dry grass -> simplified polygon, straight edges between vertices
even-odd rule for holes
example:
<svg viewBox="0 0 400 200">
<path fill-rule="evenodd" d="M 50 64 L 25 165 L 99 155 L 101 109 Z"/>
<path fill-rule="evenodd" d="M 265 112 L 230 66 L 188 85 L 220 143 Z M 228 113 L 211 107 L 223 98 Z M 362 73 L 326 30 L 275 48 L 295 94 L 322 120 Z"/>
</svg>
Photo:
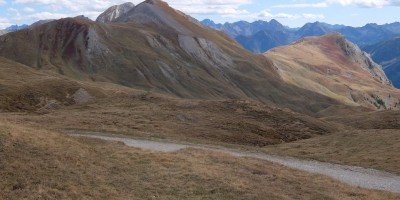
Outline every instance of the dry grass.
<svg viewBox="0 0 400 200">
<path fill-rule="evenodd" d="M 287 168 L 267 162 L 250 159 L 232 157 L 219 153 L 196 150 L 187 150 L 170 154 L 141 151 L 127 147 L 117 143 L 105 142 L 99 140 L 67 137 L 54 132 L 43 130 L 38 127 L 25 127 L 0 120 L 0 174 L 2 178 L 0 185 L 0 199 L 141 199 L 383 199 L 395 199 L 400 197 L 389 193 L 360 189 L 339 183 L 323 176 L 309 174 Z"/>
<path fill-rule="evenodd" d="M 349 56 L 342 48 L 347 45 L 338 34 L 330 34 L 322 37 L 309 37 L 302 40 L 291 45 L 276 48 L 269 51 L 264 56 L 274 61 L 275 65 L 283 80 L 300 88 L 316 92 L 325 96 L 330 97 L 346 105 L 352 106 L 357 105 L 376 110 L 377 107 L 391 109 L 398 109 L 396 105 L 399 101 L 400 97 L 400 92 L 386 82 L 383 85 L 382 80 L 387 80 L 382 69 L 377 66 L 373 67 L 363 64 L 363 56 L 361 52 Z M 364 69 L 368 69 L 379 75 L 375 77 L 372 73 Z M 385 103 L 385 106 L 379 104 L 379 99 Z M 382 79 L 378 78 L 382 75 Z"/>
<path fill-rule="evenodd" d="M 140 137 L 150 137 L 206 143 L 218 143 L 257 146 L 263 146 L 288 142 L 333 132 L 337 129 L 328 123 L 300 114 L 267 106 L 262 104 L 249 101 L 208 101 L 175 99 L 153 94 L 139 94 L 128 97 L 124 96 L 104 99 L 85 105 L 80 105 L 42 115 L 31 114 L 21 115 L 11 115 L 17 122 L 22 123 L 30 122 L 46 126 L 58 130 L 80 130 L 116 133 Z"/>
<path fill-rule="evenodd" d="M 325 121 L 331 121 L 337 123 L 343 124 L 349 127 L 359 129 L 400 129 L 400 113 L 397 111 L 386 110 L 388 111 L 365 112 L 348 112 L 345 114 L 341 114 L 328 117 L 324 118 Z"/>
<path fill-rule="evenodd" d="M 39 71 L 7 59 L 0 57 L 0 111 L 35 111 L 44 106 L 48 102 L 52 100 L 58 102 L 60 106 L 66 106 L 76 104 L 71 96 L 79 89 L 82 88 L 88 91 L 94 97 L 104 97 L 106 90 L 101 88 L 104 87 L 108 87 L 109 84 L 102 84 L 102 87 L 97 86 L 86 82 L 84 83 L 69 79 L 50 72 Z"/>
<path fill-rule="evenodd" d="M 265 148 L 266 151 L 278 154 L 310 159 L 314 159 L 327 162 L 358 166 L 370 168 L 378 169 L 398 174 L 400 175 L 400 130 L 391 129 L 383 130 L 379 130 L 357 130 L 347 131 L 295 142 L 287 144 L 272 146 Z"/>
</svg>

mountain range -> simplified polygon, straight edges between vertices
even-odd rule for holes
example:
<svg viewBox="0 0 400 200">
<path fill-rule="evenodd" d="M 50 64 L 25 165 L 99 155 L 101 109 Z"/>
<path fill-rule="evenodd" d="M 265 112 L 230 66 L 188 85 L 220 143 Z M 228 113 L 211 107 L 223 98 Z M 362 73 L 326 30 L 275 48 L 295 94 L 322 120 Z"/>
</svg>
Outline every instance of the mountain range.
<svg viewBox="0 0 400 200">
<path fill-rule="evenodd" d="M 275 20 L 268 21 L 257 21 L 252 23 L 241 21 L 233 23 L 217 24 L 207 19 L 202 21 L 202 24 L 218 30 L 222 30 L 233 38 L 245 48 L 250 51 L 257 53 L 263 53 L 273 48 L 290 44 L 304 37 L 313 36 L 320 36 L 334 32 L 340 32 L 345 38 L 359 46 L 363 50 L 372 55 L 372 59 L 383 66 L 385 72 L 396 87 L 400 87 L 400 79 L 399 72 L 400 60 L 397 51 L 391 51 L 399 48 L 397 40 L 400 33 L 400 22 L 381 25 L 373 24 L 368 24 L 362 27 L 353 27 L 341 25 L 333 25 L 320 22 L 308 23 L 300 28 L 289 28 L 284 26 Z"/>
<path fill-rule="evenodd" d="M 376 99 L 383 99 L 387 108 L 395 108 L 394 100 L 397 96 L 397 91 L 388 84 L 383 73 L 369 71 L 377 68 L 368 58 L 351 58 L 362 55 L 358 49 L 349 55 L 347 51 L 337 51 L 352 60 L 356 60 L 359 64 L 353 63 L 355 68 L 365 69 L 354 73 L 364 73 L 357 78 L 363 82 L 370 82 L 373 89 L 362 90 L 362 95 L 369 101 L 362 101 L 358 98 L 336 98 L 330 93 L 339 94 L 342 87 L 358 88 L 341 83 L 341 87 L 332 87 L 325 89 L 330 91 L 329 95 L 311 87 L 293 84 L 284 77 L 276 67 L 276 63 L 282 60 L 248 52 L 232 39 L 226 35 L 203 26 L 200 22 L 189 16 L 170 7 L 164 1 L 148 0 L 135 6 L 128 4 L 112 7 L 103 13 L 96 22 L 81 17 L 61 19 L 7 34 L 0 38 L 0 56 L 10 59 L 39 70 L 52 71 L 78 80 L 105 81 L 139 89 L 160 92 L 184 98 L 219 99 L 251 99 L 268 104 L 292 109 L 299 112 L 312 113 L 318 112 L 333 106 L 364 106 L 371 109 L 377 109 Z M 283 31 L 288 30 L 272 20 L 271 29 L 278 27 Z M 330 66 L 331 60 L 325 60 L 317 65 Z M 337 72 L 336 76 L 349 76 L 345 73 Z M 300 65 L 310 66 L 311 64 L 304 61 Z M 376 76 L 380 78 L 382 82 L 375 82 Z M 293 58 L 287 58 L 287 62 L 293 62 Z M 394 99 L 384 98 L 390 94 Z M 388 88 L 379 92 L 381 87 Z M 349 44 L 343 42 L 335 45 Z M 362 66 L 365 61 L 368 66 Z M 355 85 L 361 85 L 358 81 Z M 322 55 L 329 53 L 325 51 Z M 377 98 L 371 100 L 372 96 Z"/>
<path fill-rule="evenodd" d="M 260 55 L 256 55 L 246 51 L 231 38 L 220 32 L 208 29 L 192 18 L 171 8 L 165 2 L 148 0 L 136 6 L 131 10 L 117 18 L 114 23 L 105 24 L 77 18 L 62 19 L 31 28 L 7 34 L 0 38 L 0 56 L 7 58 L 37 69 L 53 71 L 79 80 L 106 81 L 135 88 L 160 92 L 187 98 L 216 99 L 245 99 L 250 98 L 262 102 L 291 108 L 300 111 L 310 110 L 310 106 L 322 109 L 336 103 L 328 98 L 310 91 L 303 90 L 282 82 L 279 76 L 271 66 L 271 62 Z"/>
<path fill-rule="evenodd" d="M 321 36 L 333 32 L 338 32 L 345 36 L 349 40 L 362 48 L 367 45 L 370 45 L 387 40 L 395 36 L 400 34 L 400 23 L 398 22 L 382 25 L 372 24 L 368 24 L 362 27 L 355 27 L 340 25 L 333 25 L 321 22 L 308 23 L 300 28 L 293 28 L 285 27 L 276 20 L 266 21 L 256 21 L 252 23 L 241 21 L 232 23 L 218 24 L 215 23 L 211 20 L 207 19 L 202 21 L 202 24 L 218 30 L 222 30 L 235 39 L 247 49 L 256 53 L 262 53 L 272 48 L 279 46 L 287 45 L 304 37 L 311 36 Z"/>
<path fill-rule="evenodd" d="M 397 88 L 400 88 L 400 36 L 399 36 L 383 41 L 373 45 L 366 46 L 362 49 L 369 53 L 370 53 L 374 61 L 375 61 L 381 65 L 389 78 Z"/>
</svg>

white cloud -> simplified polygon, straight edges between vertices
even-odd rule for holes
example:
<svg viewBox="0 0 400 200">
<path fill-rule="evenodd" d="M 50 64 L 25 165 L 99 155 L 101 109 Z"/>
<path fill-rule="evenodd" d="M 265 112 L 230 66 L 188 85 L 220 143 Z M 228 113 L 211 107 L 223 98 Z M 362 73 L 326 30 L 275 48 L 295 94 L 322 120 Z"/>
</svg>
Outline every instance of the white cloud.
<svg viewBox="0 0 400 200">
<path fill-rule="evenodd" d="M 324 8 L 328 7 L 328 4 L 325 2 L 320 2 L 322 3 L 308 4 L 284 4 L 273 6 L 275 8 L 310 8 L 308 7 L 315 8 Z"/>
<path fill-rule="evenodd" d="M 325 17 L 324 15 L 320 14 L 308 14 L 310 13 L 298 14 L 278 13 L 274 14 L 272 13 L 268 10 L 262 10 L 262 11 L 255 13 L 232 14 L 222 15 L 222 17 L 234 19 L 246 20 L 250 21 L 255 20 L 262 20 L 281 19 L 290 20 L 307 19 L 311 19 L 315 20 L 320 19 L 324 19 Z"/>
<path fill-rule="evenodd" d="M 10 26 L 11 26 L 11 24 L 8 19 L 4 18 L 0 18 L 0 30 L 4 29 Z"/>
<path fill-rule="evenodd" d="M 302 17 L 306 19 L 310 19 L 314 20 L 323 19 L 325 18 L 325 16 L 320 14 L 313 14 L 305 13 L 301 15 L 303 16 Z"/>
<path fill-rule="evenodd" d="M 9 22 L 8 19 L 4 18 L 0 18 L 0 23 L 8 23 Z"/>
<path fill-rule="evenodd" d="M 72 16 L 79 15 L 83 13 L 87 13 L 87 16 L 94 19 L 102 12 L 109 7 L 113 5 L 118 4 L 124 3 L 128 0 L 88 0 L 84 1 L 80 0 L 14 0 L 13 3 L 16 4 L 21 4 L 28 5 L 32 4 L 39 5 L 45 5 L 53 11 L 58 11 L 62 10 L 67 11 Z M 251 3 L 253 0 L 188 0 L 184 1 L 180 0 L 166 0 L 171 6 L 184 12 L 190 14 L 242 14 L 248 11 L 238 9 L 240 6 Z M 143 2 L 143 0 L 133 0 L 132 3 L 137 4 Z"/>
<path fill-rule="evenodd" d="M 390 0 L 328 0 L 329 3 L 334 4 L 334 3 L 344 5 L 342 6 L 355 5 L 362 7 L 383 7 L 392 5 Z"/>
<path fill-rule="evenodd" d="M 27 19 L 32 19 L 36 21 L 46 19 L 58 19 L 68 17 L 66 14 L 60 13 L 43 12 L 39 12 L 37 13 L 33 13 L 35 14 L 28 15 L 21 17 L 22 19 L 26 18 Z"/>
<path fill-rule="evenodd" d="M 0 5 L 2 5 L 6 4 L 6 1 L 4 0 L 0 0 Z"/>
<path fill-rule="evenodd" d="M 355 5 L 356 6 L 368 8 L 379 8 L 393 6 L 400 6 L 400 0 L 327 0 L 319 3 L 309 4 L 300 3 L 298 4 L 282 4 L 274 6 L 272 7 L 277 8 L 323 8 L 327 7 L 332 4 L 339 4 L 343 6 Z"/>
<path fill-rule="evenodd" d="M 35 9 L 28 7 L 23 8 L 23 11 L 26 12 L 30 13 L 35 12 Z"/>
</svg>

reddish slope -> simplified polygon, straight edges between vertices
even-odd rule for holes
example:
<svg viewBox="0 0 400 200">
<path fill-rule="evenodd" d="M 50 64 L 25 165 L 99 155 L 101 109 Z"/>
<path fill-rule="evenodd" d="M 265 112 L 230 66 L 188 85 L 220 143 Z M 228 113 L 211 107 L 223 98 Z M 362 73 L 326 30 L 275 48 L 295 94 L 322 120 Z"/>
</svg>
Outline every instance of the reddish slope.
<svg viewBox="0 0 400 200">
<path fill-rule="evenodd" d="M 297 86 L 335 99 L 347 105 L 364 106 L 371 108 L 386 109 L 396 109 L 400 98 L 400 92 L 394 88 L 392 86 L 379 65 L 375 64 L 366 53 L 362 52 L 358 47 L 344 39 L 338 32 L 321 37 L 309 37 L 304 39 L 289 46 L 277 48 L 265 53 L 266 57 L 271 59 L 282 77 L 286 82 Z"/>
</svg>

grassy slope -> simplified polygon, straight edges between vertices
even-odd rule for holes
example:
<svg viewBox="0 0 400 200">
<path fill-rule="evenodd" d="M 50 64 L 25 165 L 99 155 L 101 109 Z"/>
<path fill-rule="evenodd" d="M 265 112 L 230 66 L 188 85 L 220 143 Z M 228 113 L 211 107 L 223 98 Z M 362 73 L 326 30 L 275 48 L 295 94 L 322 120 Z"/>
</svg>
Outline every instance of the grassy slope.
<svg viewBox="0 0 400 200">
<path fill-rule="evenodd" d="M 342 164 L 359 166 L 378 169 L 400 174 L 400 115 L 398 111 L 379 111 L 375 112 L 353 112 L 341 113 L 336 116 L 326 117 L 324 120 L 339 124 L 341 124 L 343 130 L 337 133 L 296 142 L 293 143 L 267 147 L 266 151 L 275 153 L 292 156 Z"/>
<path fill-rule="evenodd" d="M 295 142 L 287 144 L 283 144 L 275 146 L 271 146 L 264 148 L 268 152 L 272 152 L 278 154 L 310 159 L 314 159 L 327 162 L 378 169 L 398 174 L 400 174 L 400 131 L 395 129 L 377 130 L 379 129 L 373 129 L 369 130 L 352 130 L 309 139 Z"/>
<path fill-rule="evenodd" d="M 152 137 L 206 143 L 213 143 L 234 144 L 254 146 L 262 146 L 293 141 L 330 133 L 337 130 L 333 125 L 304 115 L 266 106 L 259 103 L 248 101 L 212 101 L 190 100 L 171 98 L 151 93 L 134 93 L 136 94 L 115 96 L 111 98 L 100 99 L 90 104 L 76 106 L 42 115 L 29 114 L 23 115 L 11 115 L 21 123 L 31 122 L 37 124 L 42 124 L 57 130 L 62 129 L 67 129 L 119 133 L 139 137 Z"/>
<path fill-rule="evenodd" d="M 392 194 L 375 191 L 370 191 L 344 185 L 323 176 L 313 175 L 293 170 L 266 162 L 241 158 L 235 158 L 219 153 L 194 150 L 186 150 L 171 154 L 150 152 L 146 152 L 126 147 L 120 144 L 90 139 L 72 138 L 39 128 L 17 125 L 8 121 L 0 120 L 0 174 L 2 178 L 0 185 L 0 199 L 35 199 L 39 198 L 62 199 L 152 199 L 156 198 L 163 199 L 279 199 L 364 199 L 394 199 L 399 198 Z"/>
<path fill-rule="evenodd" d="M 377 102 L 379 98 L 384 101 L 387 108 L 397 109 L 396 103 L 400 100 L 400 93 L 392 87 L 381 83 L 379 78 L 374 77 L 366 70 L 360 67 L 361 64 L 352 58 L 360 59 L 355 55 L 346 55 L 337 41 L 341 36 L 332 34 L 320 37 L 309 37 L 291 45 L 272 49 L 264 55 L 274 61 L 276 66 L 282 77 L 286 82 L 297 86 L 332 98 L 347 105 L 359 105 L 373 109 L 379 106 Z M 384 73 L 376 69 L 377 73 Z"/>
<path fill-rule="evenodd" d="M 242 48 L 226 35 L 197 25 L 173 10 L 167 9 L 184 27 L 188 27 L 196 35 L 188 35 L 196 40 L 203 38 L 208 39 L 211 47 L 192 47 L 208 55 L 198 58 L 186 52 L 180 45 L 178 34 L 172 30 L 161 29 L 146 25 L 127 23 L 119 23 L 106 25 L 78 19 L 63 19 L 30 29 L 12 33 L 2 37 L 0 55 L 35 68 L 57 72 L 79 80 L 86 80 L 105 81 L 141 89 L 161 92 L 186 98 L 217 99 L 251 99 L 283 107 L 288 107 L 299 112 L 312 113 L 322 110 L 330 106 L 341 104 L 331 98 L 283 82 L 272 66 L 271 61 L 260 55 L 252 54 Z M 228 57 L 227 61 L 221 62 L 213 56 L 222 57 Z M 89 48 L 81 41 L 88 41 Z"/>
<path fill-rule="evenodd" d="M 347 126 L 359 129 L 400 129 L 400 113 L 397 111 L 378 111 L 376 112 L 350 112 L 344 115 L 337 115 L 324 118 L 324 120 L 338 123 L 347 125 Z M 400 104 L 397 105 L 400 106 Z"/>
<path fill-rule="evenodd" d="M 74 99 L 71 97 L 78 89 L 83 88 L 89 92 L 94 97 L 105 97 L 104 93 L 100 91 L 105 89 L 97 89 L 89 84 L 84 84 L 53 73 L 43 71 L 39 71 L 7 59 L 0 57 L 0 111 L 34 111 L 43 106 L 50 100 L 55 100 L 61 104 L 66 106 L 75 104 Z"/>
</svg>

